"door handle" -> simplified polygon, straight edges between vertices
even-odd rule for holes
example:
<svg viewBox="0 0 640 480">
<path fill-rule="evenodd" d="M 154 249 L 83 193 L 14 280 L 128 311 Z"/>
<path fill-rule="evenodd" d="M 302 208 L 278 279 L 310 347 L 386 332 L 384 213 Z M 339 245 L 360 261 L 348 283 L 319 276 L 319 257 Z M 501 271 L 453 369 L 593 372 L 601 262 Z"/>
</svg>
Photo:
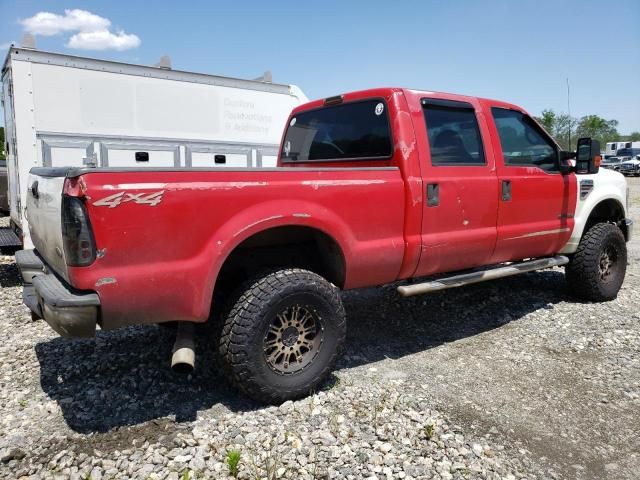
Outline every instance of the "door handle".
<svg viewBox="0 0 640 480">
<path fill-rule="evenodd" d="M 435 183 L 427 184 L 427 206 L 430 207 L 439 205 L 439 184 Z"/>
<path fill-rule="evenodd" d="M 501 187 L 502 185 L 502 200 L 505 201 L 510 201 L 512 198 L 511 180 L 502 180 Z"/>
</svg>

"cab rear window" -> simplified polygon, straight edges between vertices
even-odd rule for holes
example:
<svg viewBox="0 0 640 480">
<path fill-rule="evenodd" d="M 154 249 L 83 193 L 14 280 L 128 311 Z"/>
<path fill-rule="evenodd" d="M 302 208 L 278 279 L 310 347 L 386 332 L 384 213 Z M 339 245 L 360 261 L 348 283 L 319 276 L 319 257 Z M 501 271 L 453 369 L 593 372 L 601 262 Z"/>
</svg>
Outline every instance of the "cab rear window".
<svg viewBox="0 0 640 480">
<path fill-rule="evenodd" d="M 303 112 L 291 118 L 282 144 L 281 159 L 284 162 L 380 159 L 390 158 L 392 154 L 392 144 L 386 104 L 382 100 L 373 99 L 364 101 L 346 103 Z"/>
</svg>

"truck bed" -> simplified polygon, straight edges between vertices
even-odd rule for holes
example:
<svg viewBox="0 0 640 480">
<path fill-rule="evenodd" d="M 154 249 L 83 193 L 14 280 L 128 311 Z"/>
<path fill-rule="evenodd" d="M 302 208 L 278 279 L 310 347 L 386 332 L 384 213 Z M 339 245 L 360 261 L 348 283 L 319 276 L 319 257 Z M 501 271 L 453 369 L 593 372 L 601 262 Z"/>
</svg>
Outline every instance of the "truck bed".
<svg viewBox="0 0 640 480">
<path fill-rule="evenodd" d="M 209 169 L 126 169 L 36 168 L 31 170 L 30 189 L 38 181 L 39 199 L 29 192 L 30 229 L 36 248 L 56 273 L 78 291 L 95 291 L 102 301 L 102 327 L 108 329 L 131 323 L 150 323 L 174 320 L 205 321 L 209 315 L 215 281 L 226 258 L 255 234 L 268 230 L 286 245 L 292 228 L 317 232 L 336 241 L 345 266 L 341 287 L 350 288 L 388 282 L 397 279 L 405 251 L 404 230 L 405 189 L 399 169 L 394 167 L 354 168 Z M 59 213 L 63 193 L 84 198 L 94 234 L 98 254 L 94 263 L 86 267 L 67 267 L 62 254 Z"/>
</svg>

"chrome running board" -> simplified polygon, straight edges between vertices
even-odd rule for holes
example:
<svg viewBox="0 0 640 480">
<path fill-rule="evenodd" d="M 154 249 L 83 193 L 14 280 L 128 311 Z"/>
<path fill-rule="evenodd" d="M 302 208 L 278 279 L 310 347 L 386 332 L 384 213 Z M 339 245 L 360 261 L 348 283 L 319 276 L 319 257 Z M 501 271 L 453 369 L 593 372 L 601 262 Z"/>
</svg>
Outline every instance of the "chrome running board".
<svg viewBox="0 0 640 480">
<path fill-rule="evenodd" d="M 515 263 L 500 267 L 489 268 L 484 270 L 478 270 L 468 273 L 439 278 L 435 280 L 409 285 L 403 285 L 396 288 L 399 294 L 405 297 L 427 293 L 486 281 L 501 278 L 517 275 L 523 273 L 564 265 L 568 263 L 569 259 L 565 256 L 560 255 L 553 257 L 545 258 Z"/>
</svg>

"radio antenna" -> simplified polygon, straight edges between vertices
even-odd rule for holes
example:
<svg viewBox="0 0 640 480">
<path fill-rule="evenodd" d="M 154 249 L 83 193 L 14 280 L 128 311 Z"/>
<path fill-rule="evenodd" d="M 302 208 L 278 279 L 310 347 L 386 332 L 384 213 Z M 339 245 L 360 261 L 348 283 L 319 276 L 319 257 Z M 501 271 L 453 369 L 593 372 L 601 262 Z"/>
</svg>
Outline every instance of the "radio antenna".
<svg viewBox="0 0 640 480">
<path fill-rule="evenodd" d="M 566 80 L 567 90 L 567 105 L 569 120 L 569 133 L 568 131 L 569 137 L 569 150 L 571 150 L 571 137 L 572 121 L 570 105 L 570 86 L 569 79 L 567 76 Z"/>
</svg>

